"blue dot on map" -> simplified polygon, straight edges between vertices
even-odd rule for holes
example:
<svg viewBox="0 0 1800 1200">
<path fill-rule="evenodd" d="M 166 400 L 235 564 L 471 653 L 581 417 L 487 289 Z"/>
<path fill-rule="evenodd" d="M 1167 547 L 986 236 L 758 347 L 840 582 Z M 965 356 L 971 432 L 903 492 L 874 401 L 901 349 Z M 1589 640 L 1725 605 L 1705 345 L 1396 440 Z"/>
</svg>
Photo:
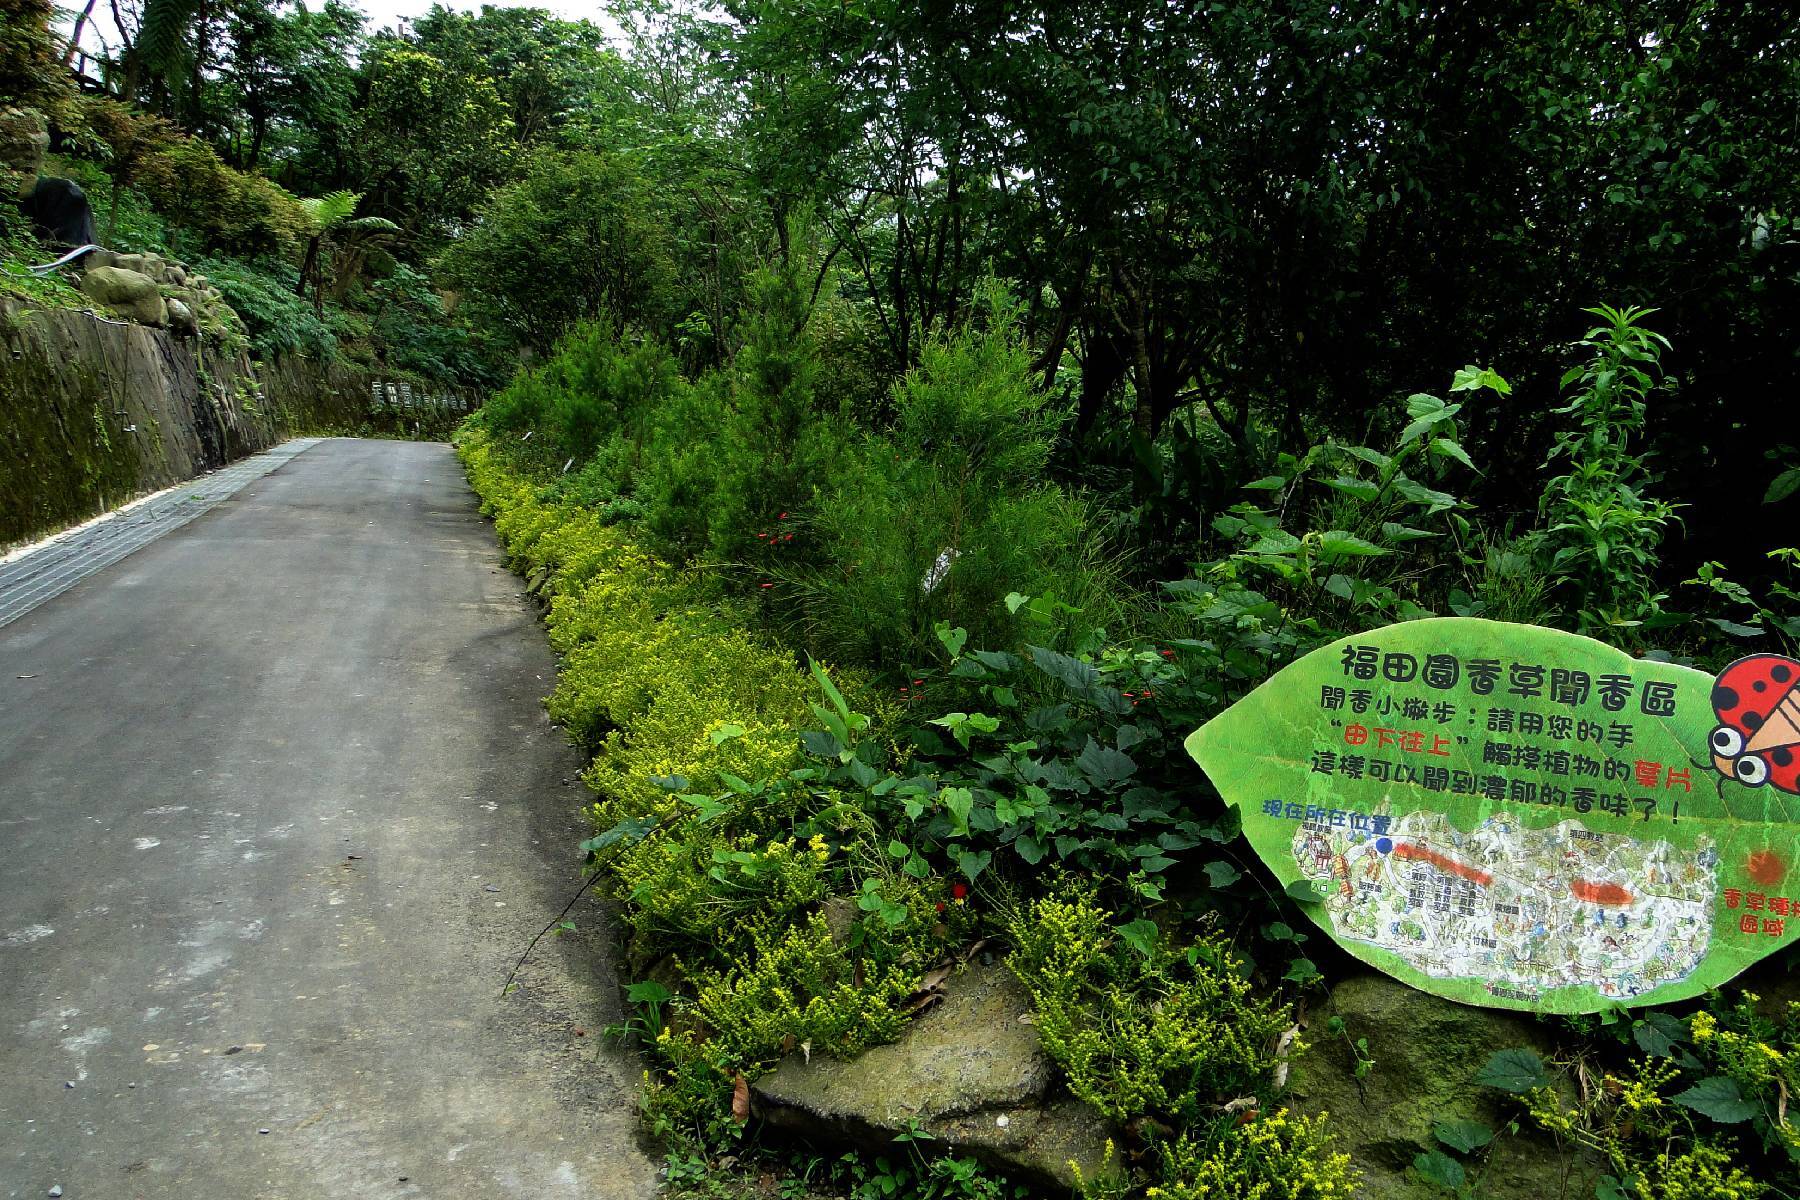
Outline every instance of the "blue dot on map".
<svg viewBox="0 0 1800 1200">
<path fill-rule="evenodd" d="M 1393 842 L 1391 838 L 1384 836 L 1377 839 L 1375 844 L 1378 852 L 1382 854 L 1388 854 L 1392 852 L 1393 848 Z"/>
</svg>

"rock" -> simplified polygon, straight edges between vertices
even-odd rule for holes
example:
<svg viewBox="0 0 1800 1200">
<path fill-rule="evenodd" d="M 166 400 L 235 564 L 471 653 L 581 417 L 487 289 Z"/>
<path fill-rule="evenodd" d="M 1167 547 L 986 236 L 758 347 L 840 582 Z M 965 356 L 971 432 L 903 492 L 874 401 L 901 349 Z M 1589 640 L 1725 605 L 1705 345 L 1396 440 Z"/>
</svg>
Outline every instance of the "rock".
<svg viewBox="0 0 1800 1200">
<path fill-rule="evenodd" d="M 821 909 L 831 940 L 839 946 L 848 946 L 859 914 L 855 898 L 847 896 L 833 896 L 822 902 Z"/>
<path fill-rule="evenodd" d="M 84 293 L 113 311 L 141 324 L 156 326 L 164 325 L 168 319 L 167 307 L 154 279 L 143 273 L 120 266 L 107 266 L 88 270 L 81 278 L 81 288 Z M 122 256 L 122 260 L 135 256 Z"/>
<path fill-rule="evenodd" d="M 1108 1123 L 1088 1106 L 1053 1091 L 1056 1073 L 1033 1028 L 1019 1019 L 1030 1011 L 1029 999 L 1002 963 L 969 966 L 946 983 L 946 1000 L 910 1024 L 897 1043 L 874 1048 L 851 1061 L 794 1054 L 753 1086 L 757 1110 L 772 1127 L 806 1135 L 831 1137 L 871 1149 L 883 1148 L 913 1122 L 937 1139 L 936 1147 L 977 1158 L 1037 1184 L 1067 1190 L 1074 1188 L 1073 1162 L 1091 1177 L 1099 1170 L 1111 1130 Z"/>
<path fill-rule="evenodd" d="M 198 321 L 190 307 L 179 299 L 169 298 L 165 303 L 169 327 L 177 333 L 186 336 L 198 336 L 200 329 Z"/>
<path fill-rule="evenodd" d="M 1443 1192 L 1408 1170 L 1416 1155 L 1437 1146 L 1431 1131 L 1436 1122 L 1465 1118 L 1499 1131 L 1518 1111 L 1503 1095 L 1472 1081 L 1494 1051 L 1527 1046 L 1548 1059 L 1555 1050 L 1547 1029 L 1524 1018 L 1432 997 L 1381 974 L 1355 975 L 1335 985 L 1328 1004 L 1309 1018 L 1309 1050 L 1294 1062 L 1290 1077 L 1292 1108 L 1309 1116 L 1326 1111 L 1338 1150 L 1348 1153 L 1364 1173 L 1363 1200 L 1441 1200 Z M 1483 1195 L 1528 1197 L 1589 1196 L 1605 1167 L 1593 1158 L 1561 1151 L 1546 1137 L 1523 1133 L 1499 1138 L 1482 1178 Z M 1365 1037 L 1374 1066 L 1363 1081 L 1354 1078 L 1355 1052 L 1341 1039 L 1326 1035 L 1326 1022 L 1333 1014 L 1343 1019 L 1350 1044 Z"/>
<path fill-rule="evenodd" d="M 90 270 L 100 267 L 117 265 L 117 260 L 120 256 L 115 252 L 103 249 L 97 249 L 90 252 L 80 260 L 80 264 L 83 269 Z"/>
<path fill-rule="evenodd" d="M 7 177 L 9 194 L 22 198 L 34 187 L 50 143 L 47 120 L 44 114 L 34 109 L 0 106 L 0 174 Z"/>
<path fill-rule="evenodd" d="M 96 236 L 91 206 L 82 188 L 72 179 L 40 176 L 26 192 L 19 205 L 21 214 L 30 220 L 37 238 L 53 246 L 78 247 L 94 243 Z"/>
<path fill-rule="evenodd" d="M 56 1198 L 62 1197 L 64 1194 L 63 1188 L 59 1185 L 54 1185 L 48 1190 L 47 1194 L 49 1197 Z"/>
<path fill-rule="evenodd" d="M 125 253 L 114 255 L 112 265 L 121 269 L 144 273 L 145 261 L 145 255 L 138 253 Z"/>
</svg>

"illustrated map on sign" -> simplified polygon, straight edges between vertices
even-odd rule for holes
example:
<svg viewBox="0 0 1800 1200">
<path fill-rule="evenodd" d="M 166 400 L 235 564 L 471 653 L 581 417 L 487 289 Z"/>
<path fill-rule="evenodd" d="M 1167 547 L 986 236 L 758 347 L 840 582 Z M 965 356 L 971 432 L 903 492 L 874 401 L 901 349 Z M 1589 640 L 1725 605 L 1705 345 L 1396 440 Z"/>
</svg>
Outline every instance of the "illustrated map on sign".
<svg viewBox="0 0 1800 1200">
<path fill-rule="evenodd" d="M 1642 660 L 1573 633 L 1466 618 L 1438 618 L 1388 627 L 1322 647 L 1288 667 L 1188 738 L 1187 748 L 1242 816 L 1246 837 L 1281 881 L 1311 885 L 1310 916 L 1352 954 L 1423 990 L 1475 1005 L 1576 1013 L 1671 1001 L 1707 991 L 1800 936 L 1800 826 L 1800 663 L 1777 655 L 1752 655 L 1715 677 L 1686 667 Z"/>
</svg>

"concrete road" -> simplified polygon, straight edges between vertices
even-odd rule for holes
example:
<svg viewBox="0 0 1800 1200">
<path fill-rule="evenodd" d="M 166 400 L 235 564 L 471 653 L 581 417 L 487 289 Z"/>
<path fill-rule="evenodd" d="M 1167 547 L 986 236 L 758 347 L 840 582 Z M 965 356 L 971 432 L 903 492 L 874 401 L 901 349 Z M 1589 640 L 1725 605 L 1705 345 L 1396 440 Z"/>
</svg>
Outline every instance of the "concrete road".
<svg viewBox="0 0 1800 1200">
<path fill-rule="evenodd" d="M 599 1025 L 618 1017 L 597 905 L 578 909 L 584 933 L 541 949 L 514 994 L 500 996 L 510 964 L 577 886 L 578 760 L 538 705 L 552 683 L 553 657 L 445 445 L 327 439 L 188 524 L 0 629 L 0 1165 L 0 1196 L 85 1198 L 640 1197 L 654 1192 L 654 1168 L 634 1143 L 634 1067 L 600 1044 Z"/>
</svg>

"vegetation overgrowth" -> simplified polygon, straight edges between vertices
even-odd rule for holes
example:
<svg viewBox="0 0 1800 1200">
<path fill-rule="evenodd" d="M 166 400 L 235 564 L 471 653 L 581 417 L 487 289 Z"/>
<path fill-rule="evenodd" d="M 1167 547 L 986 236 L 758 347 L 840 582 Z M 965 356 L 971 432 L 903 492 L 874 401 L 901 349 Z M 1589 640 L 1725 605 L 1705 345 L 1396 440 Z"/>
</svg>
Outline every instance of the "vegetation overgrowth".
<svg viewBox="0 0 1800 1200">
<path fill-rule="evenodd" d="M 1121 1122 L 1118 1156 L 1088 1195 L 1332 1197 L 1355 1187 L 1324 1120 L 1285 1112 L 1281 1084 L 1299 1013 L 1345 964 L 1263 880 L 1227 809 L 1180 752 L 1180 737 L 1295 657 L 1341 634 L 1440 612 L 1548 624 L 1703 665 L 1800 642 L 1800 552 L 1788 544 L 1800 475 L 1787 404 L 1796 379 L 1800 63 L 1789 5 L 1516 1 L 1471 18 L 1459 5 L 1203 4 L 673 6 L 620 0 L 602 27 L 532 9 L 446 10 L 379 32 L 339 0 L 126 4 L 103 40 L 85 12 L 55 31 L 44 0 L 0 3 L 0 94 L 49 116 L 53 168 L 89 189 L 103 241 L 187 257 L 221 288 L 258 352 L 333 356 L 499 388 L 458 444 L 507 550 L 544 602 L 562 667 L 549 710 L 591 755 L 592 869 L 620 903 L 633 948 L 633 1026 L 653 1064 L 645 1110 L 683 1187 L 743 1141 L 738 1087 L 787 1052 L 850 1054 L 901 1031 L 922 983 L 981 937 L 1006 950 L 1070 1090 Z M 1792 1030 L 1724 999 L 1698 1012 L 1581 1023 L 1562 1058 L 1497 1060 L 1481 1083 L 1524 1097 L 1518 1120 L 1606 1158 L 1611 1200 L 1793 1193 Z M 831 1177 L 854 1196 L 1001 1196 L 1005 1184 L 911 1144 L 905 1156 L 835 1164 Z M 1413 1167 L 1420 1180 L 1472 1196 L 1498 1131 L 1457 1127 Z M 72 304 L 67 284 L 18 276 L 37 254 L 10 199 L 0 204 L 7 293 Z"/>
<path fill-rule="evenodd" d="M 1094 493 L 1044 476 L 1065 412 L 1033 389 L 1007 289 L 991 283 L 969 321 L 932 341 L 873 416 L 820 394 L 831 351 L 809 329 L 837 300 L 801 309 L 796 279 L 769 270 L 748 285 L 758 307 L 731 363 L 693 377 L 653 334 L 590 323 L 495 396 L 458 436 L 463 459 L 509 553 L 543 598 L 562 669 L 548 709 L 592 755 L 592 869 L 621 905 L 640 973 L 631 1028 L 653 1060 L 644 1106 L 651 1127 L 685 1154 L 721 1153 L 743 1136 L 733 1092 L 790 1052 L 849 1055 L 897 1035 L 935 969 L 979 937 L 1004 946 L 1067 1089 L 1121 1129 L 1129 1162 L 1083 1184 L 1091 1194 L 1342 1196 L 1354 1193 L 1356 1169 L 1328 1147 L 1330 1121 L 1287 1113 L 1281 1098 L 1298 1012 L 1346 961 L 1311 944 L 1291 900 L 1268 892 L 1227 808 L 1181 753 L 1181 737 L 1293 658 L 1350 631 L 1445 612 L 1565 625 L 1711 664 L 1751 631 L 1786 646 L 1782 615 L 1759 608 L 1755 624 L 1672 617 L 1654 580 L 1655 541 L 1673 516 L 1649 488 L 1636 405 L 1658 384 L 1653 313 L 1605 308 L 1569 351 L 1568 402 L 1540 518 L 1495 528 L 1458 492 L 1483 471 L 1461 439 L 1480 406 L 1504 402 L 1513 385 L 1485 367 L 1455 370 L 1446 398 L 1418 392 L 1397 403 L 1406 422 L 1381 448 L 1324 440 L 1298 455 L 1278 454 L 1213 521 L 1190 574 L 1147 587 Z M 1661 1107 L 1660 1132 L 1641 1137 L 1606 1099 L 1569 1113 L 1542 1060 L 1529 1087 L 1502 1072 L 1486 1083 L 1526 1096 L 1519 1122 L 1606 1156 L 1618 1195 L 1657 1198 L 1740 1184 L 1721 1156 L 1750 1154 L 1776 1173 L 1794 1148 L 1779 1094 L 1792 1043 L 1740 1007 L 1729 1020 L 1763 1072 L 1730 1093 L 1757 1116 L 1760 1138 L 1733 1137 L 1741 1117 L 1689 1105 L 1674 1082 L 1714 1078 L 1660 1023 L 1596 1026 L 1577 1040 L 1569 1065 L 1651 1082 L 1634 1102 Z M 1462 1195 L 1496 1131 L 1419 1156 L 1418 1177 Z M 1576 595 L 1611 538 L 1630 573 Z"/>
</svg>

